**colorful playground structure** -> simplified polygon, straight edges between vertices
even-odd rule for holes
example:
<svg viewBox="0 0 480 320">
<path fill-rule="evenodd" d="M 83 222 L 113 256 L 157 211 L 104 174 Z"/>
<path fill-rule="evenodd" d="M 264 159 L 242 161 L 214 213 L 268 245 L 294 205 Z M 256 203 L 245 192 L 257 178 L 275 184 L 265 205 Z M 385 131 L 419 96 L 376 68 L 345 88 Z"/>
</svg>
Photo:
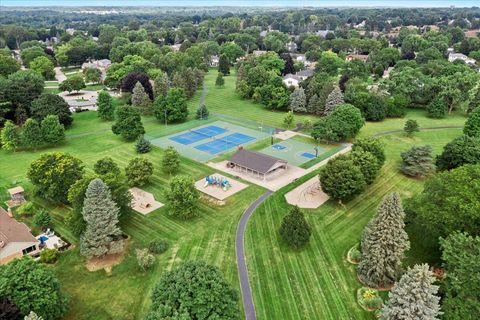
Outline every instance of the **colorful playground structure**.
<svg viewBox="0 0 480 320">
<path fill-rule="evenodd" d="M 228 180 L 227 179 L 223 177 L 219 178 L 217 178 L 213 176 L 207 176 L 205 177 L 205 181 L 204 188 L 205 188 L 210 185 L 217 186 L 223 189 L 223 191 L 227 191 L 232 187 Z"/>
</svg>

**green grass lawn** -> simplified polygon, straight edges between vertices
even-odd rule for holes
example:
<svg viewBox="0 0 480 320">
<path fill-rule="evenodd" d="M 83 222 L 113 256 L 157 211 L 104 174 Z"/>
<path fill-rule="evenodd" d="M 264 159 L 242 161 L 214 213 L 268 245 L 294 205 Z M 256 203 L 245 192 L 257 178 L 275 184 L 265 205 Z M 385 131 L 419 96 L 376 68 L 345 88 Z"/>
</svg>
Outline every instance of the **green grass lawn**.
<svg viewBox="0 0 480 320">
<path fill-rule="evenodd" d="M 395 191 L 400 192 L 404 199 L 422 190 L 423 181 L 409 178 L 399 173 L 400 153 L 415 144 L 431 144 L 436 154 L 440 152 L 444 144 L 462 133 L 460 128 L 416 133 L 413 138 L 405 137 L 402 133 L 390 135 L 382 138 L 386 145 L 387 162 L 376 181 L 361 195 L 343 206 L 331 201 L 314 210 L 305 210 L 307 221 L 312 225 L 313 233 L 309 245 L 303 250 L 296 252 L 286 247 L 279 238 L 278 231 L 282 218 L 290 208 L 283 195 L 313 175 L 306 177 L 274 194 L 255 211 L 247 227 L 246 236 L 246 253 L 254 300 L 258 319 L 374 319 L 373 314 L 368 313 L 356 305 L 355 292 L 362 285 L 357 281 L 354 267 L 345 261 L 346 252 L 360 239 L 363 228 L 375 212 L 377 206 L 385 194 Z M 405 263 L 410 265 L 421 262 L 438 263 L 438 257 L 432 242 L 424 232 L 409 226 L 408 230 L 412 244 Z"/>
<path fill-rule="evenodd" d="M 253 103 L 252 101 L 242 99 L 235 91 L 235 85 L 236 79 L 235 70 L 232 69 L 230 75 L 225 77 L 225 85 L 222 87 L 215 86 L 215 80 L 218 72 L 212 68 L 206 75 L 205 80 L 205 84 L 208 88 L 208 92 L 205 99 L 205 104 L 211 113 L 216 113 L 232 117 L 241 120 L 253 121 L 277 128 L 284 128 L 283 121 L 286 113 L 282 111 L 270 111 L 260 104 Z M 315 122 L 319 117 L 308 115 L 295 115 L 295 119 L 294 123 L 302 123 L 305 119 L 309 119 Z"/>
<path fill-rule="evenodd" d="M 114 268 L 111 274 L 107 274 L 103 271 L 93 272 L 87 271 L 77 249 L 62 254 L 60 261 L 53 267 L 61 282 L 63 290 L 71 297 L 70 310 L 65 319 L 142 319 L 149 306 L 149 291 L 162 273 L 183 261 L 190 259 L 202 259 L 219 267 L 228 280 L 235 288 L 239 289 L 235 258 L 234 236 L 239 218 L 250 202 L 264 192 L 261 187 L 251 186 L 227 200 L 226 206 L 215 206 L 204 201 L 200 203 L 199 217 L 188 221 L 181 221 L 167 216 L 168 208 L 163 208 L 147 216 L 132 212 L 121 219 L 121 227 L 131 238 L 130 247 L 123 262 Z M 26 172 L 31 161 L 39 157 L 42 152 L 61 151 L 70 153 L 81 159 L 90 171 L 99 158 L 110 155 L 123 168 L 131 158 L 137 156 L 134 150 L 134 143 L 127 143 L 111 133 L 110 128 L 111 123 L 99 121 L 95 112 L 85 112 L 74 115 L 74 124 L 67 132 L 66 142 L 60 146 L 34 152 L 23 151 L 12 153 L 0 149 L 0 193 L 5 194 L 5 189 L 16 183 L 23 185 L 27 191 L 28 197 L 38 205 L 49 209 L 54 219 L 54 230 L 71 243 L 77 243 L 75 236 L 66 228 L 65 217 L 70 208 L 56 205 L 40 199 L 32 197 L 32 187 L 26 178 Z M 156 237 L 170 240 L 171 248 L 159 257 L 153 271 L 144 274 L 138 270 L 133 249 L 147 246 L 150 241 Z M 160 169 L 163 151 L 155 147 L 146 157 L 154 163 L 155 171 L 151 183 L 144 188 L 153 193 L 159 201 L 165 202 L 164 192 L 171 177 Z M 212 169 L 199 163 L 183 158 L 181 162 L 180 174 L 188 174 L 198 179 L 212 173 Z M 147 127 L 153 130 L 159 124 L 152 121 Z M 166 132 L 174 130 L 175 126 L 171 124 Z"/>
</svg>

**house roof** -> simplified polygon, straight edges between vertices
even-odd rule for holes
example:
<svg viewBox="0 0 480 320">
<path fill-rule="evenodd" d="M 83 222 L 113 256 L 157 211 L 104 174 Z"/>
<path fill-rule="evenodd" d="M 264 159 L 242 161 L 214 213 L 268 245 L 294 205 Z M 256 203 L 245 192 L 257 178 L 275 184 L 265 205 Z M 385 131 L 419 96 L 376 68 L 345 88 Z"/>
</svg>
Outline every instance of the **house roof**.
<svg viewBox="0 0 480 320">
<path fill-rule="evenodd" d="M 368 55 L 356 54 L 351 54 L 347 55 L 347 57 L 363 60 L 367 60 L 369 56 Z"/>
<path fill-rule="evenodd" d="M 285 74 L 287 75 L 283 76 L 283 80 L 292 79 L 300 81 L 301 80 L 299 76 L 295 75 L 290 73 L 291 74 Z"/>
<path fill-rule="evenodd" d="M 296 73 L 296 76 L 303 77 L 308 77 L 306 78 L 313 76 L 314 72 L 313 70 L 309 69 L 303 69 L 305 70 L 301 70 Z"/>
<path fill-rule="evenodd" d="M 3 242 L 3 246 L 0 246 L 0 249 L 10 243 L 15 242 L 33 242 L 35 243 L 39 241 L 30 233 L 30 229 L 23 223 L 18 222 L 15 218 L 10 217 L 4 209 L 0 207 L 0 243 Z"/>
<path fill-rule="evenodd" d="M 19 186 L 12 188 L 7 190 L 10 195 L 14 195 L 16 194 L 23 193 L 24 191 L 23 187 Z"/>
<path fill-rule="evenodd" d="M 267 173 L 277 164 L 282 164 L 286 165 L 287 161 L 273 157 L 268 155 L 253 151 L 242 149 L 240 149 L 230 158 L 230 162 L 263 174 Z"/>
</svg>

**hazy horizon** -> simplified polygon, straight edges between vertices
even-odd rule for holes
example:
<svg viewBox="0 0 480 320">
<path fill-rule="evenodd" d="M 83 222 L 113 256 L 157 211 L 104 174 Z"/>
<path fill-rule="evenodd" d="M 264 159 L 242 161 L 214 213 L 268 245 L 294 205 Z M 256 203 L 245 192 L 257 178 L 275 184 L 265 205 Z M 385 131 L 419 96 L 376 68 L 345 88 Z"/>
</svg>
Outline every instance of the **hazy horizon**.
<svg viewBox="0 0 480 320">
<path fill-rule="evenodd" d="M 140 6 L 160 7 L 164 6 L 173 7 L 209 7 L 213 6 L 232 7 L 335 7 L 413 7 L 419 8 L 436 7 L 471 7 L 480 5 L 478 0 L 402 0 L 395 1 L 379 0 L 357 0 L 353 1 L 335 0 L 253 0 L 235 0 L 231 1 L 217 0 L 147 0 L 43 0 L 0 0 L 0 6 L 19 7 L 50 7 L 54 6 L 59 7 L 90 7 L 94 6 L 105 7 Z"/>
</svg>

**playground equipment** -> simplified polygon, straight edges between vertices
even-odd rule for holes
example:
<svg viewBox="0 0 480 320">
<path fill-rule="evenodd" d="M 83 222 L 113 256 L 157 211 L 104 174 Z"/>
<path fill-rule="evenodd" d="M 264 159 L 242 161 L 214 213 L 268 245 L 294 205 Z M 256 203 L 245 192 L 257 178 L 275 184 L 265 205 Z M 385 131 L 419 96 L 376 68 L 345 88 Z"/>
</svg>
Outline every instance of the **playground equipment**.
<svg viewBox="0 0 480 320">
<path fill-rule="evenodd" d="M 205 181 L 204 188 L 205 188 L 210 185 L 217 186 L 221 188 L 225 191 L 228 191 L 231 186 L 231 185 L 227 179 L 223 177 L 219 177 L 219 178 L 212 176 L 207 176 L 205 177 Z"/>
</svg>

